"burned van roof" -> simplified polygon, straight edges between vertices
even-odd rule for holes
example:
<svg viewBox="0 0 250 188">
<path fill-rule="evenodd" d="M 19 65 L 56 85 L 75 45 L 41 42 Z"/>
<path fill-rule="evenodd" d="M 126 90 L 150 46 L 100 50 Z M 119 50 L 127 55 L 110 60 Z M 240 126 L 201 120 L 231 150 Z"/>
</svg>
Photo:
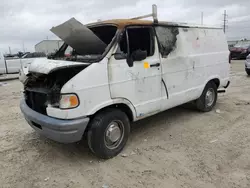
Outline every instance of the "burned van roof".
<svg viewBox="0 0 250 188">
<path fill-rule="evenodd" d="M 130 25 L 153 25 L 153 21 L 148 20 L 144 20 L 128 19 L 114 19 L 112 20 L 107 20 L 93 23 L 86 25 L 91 27 L 92 26 L 105 24 L 109 24 L 117 26 L 119 28 L 123 28 Z"/>
<path fill-rule="evenodd" d="M 89 27 L 93 26 L 109 24 L 117 26 L 119 29 L 123 28 L 127 26 L 134 25 L 157 25 L 174 26 L 184 27 L 195 28 L 204 28 L 217 29 L 221 29 L 221 27 L 210 26 L 206 25 L 198 25 L 186 23 L 173 22 L 161 21 L 157 22 L 159 23 L 155 23 L 152 21 L 148 20 L 130 19 L 113 19 L 111 20 L 107 20 L 93 23 L 89 24 L 86 25 Z"/>
</svg>

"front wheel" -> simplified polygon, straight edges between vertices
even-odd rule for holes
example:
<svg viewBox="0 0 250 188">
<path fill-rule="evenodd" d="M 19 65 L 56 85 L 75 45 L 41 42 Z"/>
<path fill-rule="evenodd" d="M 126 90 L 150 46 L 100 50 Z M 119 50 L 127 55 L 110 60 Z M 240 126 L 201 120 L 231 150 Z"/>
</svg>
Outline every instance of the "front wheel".
<svg viewBox="0 0 250 188">
<path fill-rule="evenodd" d="M 246 72 L 249 76 L 250 74 L 250 70 L 247 70 Z"/>
<path fill-rule="evenodd" d="M 211 111 L 216 104 L 217 100 L 217 95 L 218 95 L 217 91 L 217 87 L 215 83 L 213 82 L 209 82 L 205 87 L 202 94 L 199 99 L 196 100 L 195 104 L 197 109 L 203 112 L 207 112 Z"/>
<path fill-rule="evenodd" d="M 88 143 L 89 147 L 95 155 L 99 157 L 104 159 L 108 159 L 114 157 L 120 153 L 123 149 L 125 146 L 129 136 L 130 130 L 130 122 L 126 114 L 123 112 L 117 109 L 108 109 L 96 115 L 92 120 L 90 124 L 90 128 L 87 135 L 88 139 Z"/>
</svg>

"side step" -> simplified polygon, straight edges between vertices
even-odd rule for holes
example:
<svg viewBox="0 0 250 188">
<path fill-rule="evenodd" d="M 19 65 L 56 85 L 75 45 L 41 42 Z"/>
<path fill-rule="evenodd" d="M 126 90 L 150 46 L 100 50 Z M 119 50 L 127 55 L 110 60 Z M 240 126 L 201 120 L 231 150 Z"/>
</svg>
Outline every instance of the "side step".
<svg viewBox="0 0 250 188">
<path fill-rule="evenodd" d="M 219 90 L 216 92 L 221 93 L 226 93 L 226 90 Z"/>
</svg>

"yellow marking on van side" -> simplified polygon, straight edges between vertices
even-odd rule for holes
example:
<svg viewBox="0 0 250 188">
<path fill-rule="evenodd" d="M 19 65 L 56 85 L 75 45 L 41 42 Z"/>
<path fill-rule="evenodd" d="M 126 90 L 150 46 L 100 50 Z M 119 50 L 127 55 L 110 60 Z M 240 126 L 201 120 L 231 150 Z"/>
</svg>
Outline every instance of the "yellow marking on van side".
<svg viewBox="0 0 250 188">
<path fill-rule="evenodd" d="M 150 64 L 148 62 L 144 62 L 144 68 L 146 69 L 150 68 Z"/>
</svg>

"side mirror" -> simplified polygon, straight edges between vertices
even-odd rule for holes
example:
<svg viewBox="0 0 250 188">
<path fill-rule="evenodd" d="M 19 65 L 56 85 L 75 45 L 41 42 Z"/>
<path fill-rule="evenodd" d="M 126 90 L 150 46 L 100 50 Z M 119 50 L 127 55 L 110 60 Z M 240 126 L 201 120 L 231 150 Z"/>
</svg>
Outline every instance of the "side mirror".
<svg viewBox="0 0 250 188">
<path fill-rule="evenodd" d="M 132 67 L 133 66 L 133 62 L 136 61 L 141 61 L 145 59 L 146 59 L 147 55 L 147 51 L 137 50 L 135 51 L 131 54 L 131 55 L 127 57 L 127 65 L 128 63 L 129 67 Z"/>
<path fill-rule="evenodd" d="M 135 51 L 131 54 L 133 61 L 141 61 L 145 59 L 146 59 L 147 55 L 147 51 L 137 50 Z"/>
<path fill-rule="evenodd" d="M 126 60 L 129 67 L 133 67 L 133 62 L 134 62 L 132 57 L 131 56 L 127 56 L 127 59 Z"/>
</svg>

